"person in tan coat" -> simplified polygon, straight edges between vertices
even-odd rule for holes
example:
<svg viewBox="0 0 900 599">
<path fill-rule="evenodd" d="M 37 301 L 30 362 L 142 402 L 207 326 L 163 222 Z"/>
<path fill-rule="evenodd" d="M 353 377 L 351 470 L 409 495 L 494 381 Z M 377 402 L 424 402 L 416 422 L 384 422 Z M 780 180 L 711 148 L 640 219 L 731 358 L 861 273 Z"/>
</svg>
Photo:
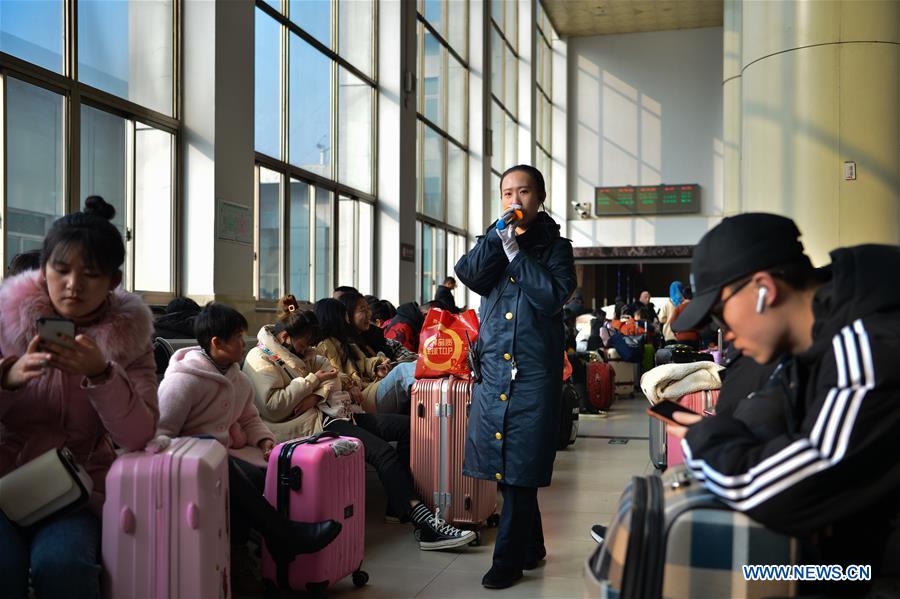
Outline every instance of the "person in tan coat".
<svg viewBox="0 0 900 599">
<path fill-rule="evenodd" d="M 458 530 L 434 514 L 418 499 L 409 469 L 410 433 L 409 417 L 395 414 L 367 414 L 360 409 L 361 395 L 351 373 L 342 373 L 323 365 L 325 358 L 308 351 L 320 338 L 319 322 L 315 313 L 302 309 L 294 297 L 289 295 L 280 299 L 277 320 L 273 326 L 264 328 L 273 339 L 251 351 L 245 362 L 244 371 L 252 381 L 261 415 L 267 403 L 272 405 L 291 422 L 313 423 L 344 436 L 357 438 L 363 443 L 366 462 L 374 467 L 385 489 L 388 500 L 388 517 L 396 521 L 411 521 L 418 530 L 417 536 L 421 550 L 445 549 L 464 546 L 475 539 L 475 532 Z M 286 385 L 281 375 L 276 376 L 272 364 L 283 372 L 296 374 Z M 354 391 L 353 395 L 335 388 L 343 378 Z M 390 441 L 398 442 L 396 450 L 390 445 Z M 329 383 L 335 385 L 329 390 L 325 389 Z M 329 298 L 324 302 L 341 302 Z"/>
</svg>

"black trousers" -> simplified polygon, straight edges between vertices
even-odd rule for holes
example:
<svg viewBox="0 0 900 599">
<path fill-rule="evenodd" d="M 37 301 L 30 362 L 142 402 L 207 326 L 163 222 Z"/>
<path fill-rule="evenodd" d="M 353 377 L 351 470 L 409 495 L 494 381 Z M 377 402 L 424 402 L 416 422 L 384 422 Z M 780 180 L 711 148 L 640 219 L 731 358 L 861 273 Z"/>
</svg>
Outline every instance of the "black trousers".
<svg viewBox="0 0 900 599">
<path fill-rule="evenodd" d="M 358 438 L 363 444 L 365 452 L 365 461 L 374 467 L 386 492 L 391 512 L 405 521 L 411 512 L 410 502 L 418 498 L 409 468 L 410 458 L 410 422 L 408 416 L 396 414 L 356 414 L 356 424 L 342 420 L 334 421 L 328 425 L 328 430 L 347 436 Z M 396 451 L 388 442 L 397 441 Z"/>
<path fill-rule="evenodd" d="M 275 509 L 263 496 L 265 481 L 265 470 L 237 458 L 229 457 L 229 496 L 231 508 L 230 517 L 232 543 L 239 545 L 247 542 L 250 528 L 254 528 L 264 535 L 269 531 L 270 527 L 278 527 L 282 525 L 282 520 Z"/>
<path fill-rule="evenodd" d="M 526 561 L 542 558 L 545 553 L 541 516 L 538 505 L 536 487 L 523 487 L 500 484 L 499 487 L 504 500 L 493 557 L 493 566 L 506 575 L 521 572 Z"/>
</svg>

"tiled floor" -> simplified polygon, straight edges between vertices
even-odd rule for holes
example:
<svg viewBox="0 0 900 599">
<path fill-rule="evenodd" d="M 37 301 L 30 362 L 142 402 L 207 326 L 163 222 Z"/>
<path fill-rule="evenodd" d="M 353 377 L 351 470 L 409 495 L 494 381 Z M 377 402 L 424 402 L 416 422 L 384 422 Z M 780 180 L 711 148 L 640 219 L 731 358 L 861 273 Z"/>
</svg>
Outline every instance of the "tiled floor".
<svg viewBox="0 0 900 599">
<path fill-rule="evenodd" d="M 419 550 L 410 525 L 385 524 L 382 520 L 385 505 L 382 493 L 369 491 L 367 505 L 366 550 L 364 568 L 370 575 L 369 585 L 356 590 L 347 578 L 329 591 L 329 596 L 356 599 L 379 597 L 390 598 L 517 597 L 569 598 L 583 596 L 582 574 L 585 560 L 596 547 L 589 534 L 590 525 L 609 521 L 617 505 L 622 489 L 631 476 L 651 472 L 648 455 L 646 400 L 617 400 L 607 418 L 582 415 L 578 440 L 570 448 L 557 454 L 552 485 L 539 492 L 548 557 L 543 567 L 525 573 L 525 578 L 508 590 L 490 592 L 480 585 L 481 578 L 490 566 L 495 530 L 487 529 L 483 533 L 481 546 L 458 551 L 424 552 Z M 627 444 L 609 444 L 610 438 L 627 438 Z M 367 485 L 379 485 L 377 478 L 369 471 Z"/>
</svg>

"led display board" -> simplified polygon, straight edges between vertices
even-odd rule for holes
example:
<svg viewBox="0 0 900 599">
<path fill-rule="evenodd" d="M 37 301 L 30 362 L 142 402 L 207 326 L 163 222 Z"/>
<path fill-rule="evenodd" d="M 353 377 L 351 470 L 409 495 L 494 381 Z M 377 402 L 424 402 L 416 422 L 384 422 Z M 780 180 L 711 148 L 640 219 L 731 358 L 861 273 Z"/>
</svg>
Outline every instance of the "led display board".
<svg viewBox="0 0 900 599">
<path fill-rule="evenodd" d="M 596 216 L 621 216 L 687 214 L 700 213 L 700 186 L 696 184 L 664 184 L 651 186 L 632 186 L 600 187 L 596 188 L 595 212 Z"/>
</svg>

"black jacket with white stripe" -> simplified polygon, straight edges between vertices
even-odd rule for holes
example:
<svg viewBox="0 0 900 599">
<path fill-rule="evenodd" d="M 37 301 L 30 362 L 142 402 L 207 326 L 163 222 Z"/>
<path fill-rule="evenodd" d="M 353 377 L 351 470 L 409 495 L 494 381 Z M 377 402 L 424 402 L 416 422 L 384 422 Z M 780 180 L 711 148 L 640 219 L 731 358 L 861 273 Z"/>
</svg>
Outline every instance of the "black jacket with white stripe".
<svg viewBox="0 0 900 599">
<path fill-rule="evenodd" d="M 691 427 L 683 444 L 686 461 L 694 474 L 725 502 L 771 528 L 802 537 L 857 536 L 862 531 L 886 532 L 892 515 L 900 509 L 900 247 L 867 245 L 833 251 L 831 265 L 825 269 L 829 280 L 814 296 L 813 346 L 805 353 L 784 359 L 763 389 L 744 400 L 730 416 L 716 416 Z M 875 543 L 866 532 L 861 539 L 835 542 L 851 555 L 861 542 Z"/>
</svg>

